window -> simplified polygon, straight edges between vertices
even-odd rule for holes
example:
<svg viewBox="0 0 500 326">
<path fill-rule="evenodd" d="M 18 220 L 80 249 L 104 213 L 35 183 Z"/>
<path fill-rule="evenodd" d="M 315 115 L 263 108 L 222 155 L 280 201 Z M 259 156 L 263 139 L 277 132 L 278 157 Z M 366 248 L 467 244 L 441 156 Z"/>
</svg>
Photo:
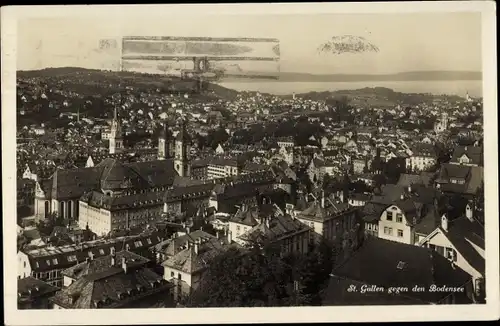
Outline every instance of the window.
<svg viewBox="0 0 500 326">
<path fill-rule="evenodd" d="M 147 241 L 147 242 L 150 246 L 152 243 L 151 239 L 148 238 Z"/>
<path fill-rule="evenodd" d="M 456 261 L 457 259 L 456 251 L 452 248 L 445 248 L 445 257 L 453 261 Z"/>
<path fill-rule="evenodd" d="M 103 249 L 99 249 L 99 253 L 102 255 L 104 255 L 104 250 Z"/>
<path fill-rule="evenodd" d="M 171 277 L 174 278 L 175 276 L 175 274 L 172 270 L 171 275 Z"/>
<path fill-rule="evenodd" d="M 178 273 L 178 280 L 182 280 L 182 277 L 180 273 Z"/>
<path fill-rule="evenodd" d="M 57 257 L 56 259 L 55 257 L 52 261 L 54 265 L 57 265 L 58 263 Z"/>
<path fill-rule="evenodd" d="M 396 222 L 401 223 L 402 223 L 402 215 L 401 213 L 397 213 L 396 216 Z"/>
<path fill-rule="evenodd" d="M 46 264 L 50 266 L 50 260 L 46 260 Z"/>
<path fill-rule="evenodd" d="M 388 221 L 392 221 L 393 219 L 393 213 L 391 212 L 386 212 L 386 218 Z"/>
<path fill-rule="evenodd" d="M 398 229 L 397 232 L 397 236 L 399 237 L 403 237 L 403 230 Z"/>
<path fill-rule="evenodd" d="M 393 229 L 389 227 L 384 227 L 384 234 L 388 235 L 392 235 L 392 233 Z"/>
</svg>

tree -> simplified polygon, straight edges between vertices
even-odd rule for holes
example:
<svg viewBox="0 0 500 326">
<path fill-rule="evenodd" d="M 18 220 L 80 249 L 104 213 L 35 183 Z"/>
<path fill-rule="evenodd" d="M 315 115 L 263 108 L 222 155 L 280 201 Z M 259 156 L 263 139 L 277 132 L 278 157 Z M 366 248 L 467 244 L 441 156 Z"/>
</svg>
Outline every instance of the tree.
<svg viewBox="0 0 500 326">
<path fill-rule="evenodd" d="M 37 228 L 41 234 L 48 236 L 50 236 L 55 226 L 65 226 L 67 225 L 67 221 L 65 221 L 63 217 L 58 214 L 54 212 L 53 212 L 44 220 L 39 221 L 37 225 Z"/>
<path fill-rule="evenodd" d="M 368 187 L 366 183 L 362 181 L 359 180 L 355 182 L 349 184 L 349 190 L 354 192 L 355 193 L 364 193 L 369 192 L 371 191 L 370 187 Z"/>
<path fill-rule="evenodd" d="M 406 164 L 404 159 L 402 158 L 391 158 L 387 163 L 384 168 L 384 174 L 387 179 L 387 182 L 395 184 L 398 181 L 401 174 L 406 172 Z"/>
<path fill-rule="evenodd" d="M 206 139 L 207 143 L 212 149 L 216 149 L 219 144 L 223 144 L 224 143 L 228 140 L 230 136 L 229 136 L 224 128 L 221 127 L 217 129 L 209 132 Z"/>
<path fill-rule="evenodd" d="M 265 243 L 261 246 L 252 246 L 244 250 L 232 248 L 215 257 L 202 277 L 199 287 L 186 301 L 186 305 L 193 307 L 237 307 L 280 306 L 315 305 L 321 304 L 320 292 L 327 282 L 335 260 L 336 251 L 333 244 L 321 241 L 317 244 L 312 246 L 312 250 L 307 254 L 296 253 L 284 255 L 280 252 L 280 247 L 273 244 Z"/>
</svg>

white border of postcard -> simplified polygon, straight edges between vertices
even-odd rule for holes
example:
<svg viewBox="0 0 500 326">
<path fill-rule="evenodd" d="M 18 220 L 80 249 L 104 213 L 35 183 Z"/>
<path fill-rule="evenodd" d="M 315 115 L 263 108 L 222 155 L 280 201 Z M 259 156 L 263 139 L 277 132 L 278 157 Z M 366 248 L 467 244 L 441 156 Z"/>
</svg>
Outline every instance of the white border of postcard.
<svg viewBox="0 0 500 326">
<path fill-rule="evenodd" d="M 235 4 L 221 5 L 148 5 L 126 6 L 53 6 L 1 7 L 2 53 L 2 158 L 3 180 L 2 184 L 4 243 L 4 290 L 5 324 L 10 325 L 144 324 L 197 323 L 215 324 L 222 323 L 297 322 L 372 321 L 488 320 L 497 319 L 499 315 L 499 224 L 497 183 L 498 177 L 497 147 L 496 54 L 496 7 L 493 1 L 434 1 L 430 2 L 354 3 Z M 16 122 L 15 82 L 16 68 L 16 20 L 26 17 L 56 17 L 97 15 L 112 16 L 137 16 L 163 13 L 174 14 L 259 14 L 378 13 L 441 12 L 472 12 L 481 12 L 482 18 L 483 91 L 484 104 L 486 217 L 486 255 L 487 303 L 483 305 L 384 306 L 366 306 L 266 308 L 168 309 L 134 309 L 78 311 L 72 310 L 17 310 L 15 231 L 16 199 Z"/>
</svg>

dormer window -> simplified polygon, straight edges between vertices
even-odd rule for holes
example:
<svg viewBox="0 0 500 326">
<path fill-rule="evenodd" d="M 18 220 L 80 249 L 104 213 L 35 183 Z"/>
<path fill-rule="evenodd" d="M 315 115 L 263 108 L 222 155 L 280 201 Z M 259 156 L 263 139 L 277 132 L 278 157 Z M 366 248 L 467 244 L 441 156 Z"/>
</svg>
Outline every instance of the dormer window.
<svg viewBox="0 0 500 326">
<path fill-rule="evenodd" d="M 467 164 L 471 161 L 470 160 L 464 153 L 464 155 L 460 157 L 459 162 L 459 163 L 463 164 Z"/>
</svg>

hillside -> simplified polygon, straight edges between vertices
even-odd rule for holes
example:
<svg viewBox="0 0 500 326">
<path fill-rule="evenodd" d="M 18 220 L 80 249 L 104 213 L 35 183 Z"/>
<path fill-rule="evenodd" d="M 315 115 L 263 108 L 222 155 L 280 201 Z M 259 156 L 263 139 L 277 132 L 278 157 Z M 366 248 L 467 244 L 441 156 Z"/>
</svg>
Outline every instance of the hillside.
<svg viewBox="0 0 500 326">
<path fill-rule="evenodd" d="M 32 90 L 31 79 L 36 79 L 35 84 L 45 88 L 52 88 L 62 90 L 66 93 L 76 93 L 80 99 L 71 102 L 75 105 L 68 111 L 75 111 L 77 107 L 83 107 L 77 104 L 83 102 L 91 97 L 93 104 L 89 111 L 94 111 L 91 116 L 100 116 L 103 110 L 111 110 L 99 100 L 124 91 L 125 88 L 134 91 L 167 96 L 173 93 L 180 95 L 187 92 L 191 93 L 190 102 L 214 100 L 214 99 L 233 100 L 240 94 L 245 97 L 251 97 L 255 92 L 240 92 L 209 82 L 207 89 L 200 93 L 192 93 L 196 86 L 194 81 L 184 80 L 177 77 L 144 74 L 129 72 L 118 72 L 68 67 L 66 68 L 54 68 L 32 71 L 18 71 L 18 80 L 20 93 L 30 94 Z M 398 104 L 407 105 L 417 105 L 423 103 L 431 103 L 436 100 L 442 100 L 450 102 L 464 101 L 462 97 L 450 95 L 438 95 L 396 92 L 391 89 L 380 87 L 351 90 L 343 90 L 320 92 L 312 92 L 296 95 L 299 97 L 312 100 L 324 101 L 332 98 L 347 97 L 353 105 L 393 106 Z M 44 105 L 45 101 L 39 100 L 27 105 L 34 105 L 38 103 Z M 64 95 L 59 95 L 61 103 L 64 99 Z M 288 95 L 281 98 L 290 99 L 292 95 Z M 53 98 L 58 102 L 56 94 L 52 94 Z"/>
<path fill-rule="evenodd" d="M 18 71 L 17 76 L 18 80 L 30 79 L 33 78 L 42 79 L 45 84 L 57 87 L 57 85 L 64 86 L 64 91 L 73 92 L 86 96 L 105 96 L 122 91 L 127 86 L 139 91 L 149 91 L 156 88 L 161 93 L 180 93 L 187 92 L 192 93 L 196 85 L 194 81 L 187 80 L 183 80 L 177 77 L 135 73 L 131 72 L 120 72 L 101 70 L 97 70 L 73 67 L 66 67 L 62 68 L 49 68 L 40 70 L 26 71 Z M 239 92 L 210 83 L 206 91 L 198 96 L 202 99 L 213 96 L 226 99 L 233 99 Z"/>
<path fill-rule="evenodd" d="M 325 101 L 333 98 L 346 97 L 350 100 L 352 104 L 366 104 L 382 106 L 393 106 L 398 104 L 407 105 L 417 105 L 423 103 L 429 104 L 436 100 L 452 102 L 463 101 L 462 97 L 454 95 L 438 95 L 418 93 L 405 93 L 397 92 L 391 89 L 383 87 L 378 87 L 370 88 L 366 87 L 361 89 L 351 90 L 343 90 L 319 92 L 311 92 L 300 94 L 296 94 L 296 96 L 312 100 Z M 286 98 L 290 98 L 292 96 L 286 96 Z"/>
</svg>

